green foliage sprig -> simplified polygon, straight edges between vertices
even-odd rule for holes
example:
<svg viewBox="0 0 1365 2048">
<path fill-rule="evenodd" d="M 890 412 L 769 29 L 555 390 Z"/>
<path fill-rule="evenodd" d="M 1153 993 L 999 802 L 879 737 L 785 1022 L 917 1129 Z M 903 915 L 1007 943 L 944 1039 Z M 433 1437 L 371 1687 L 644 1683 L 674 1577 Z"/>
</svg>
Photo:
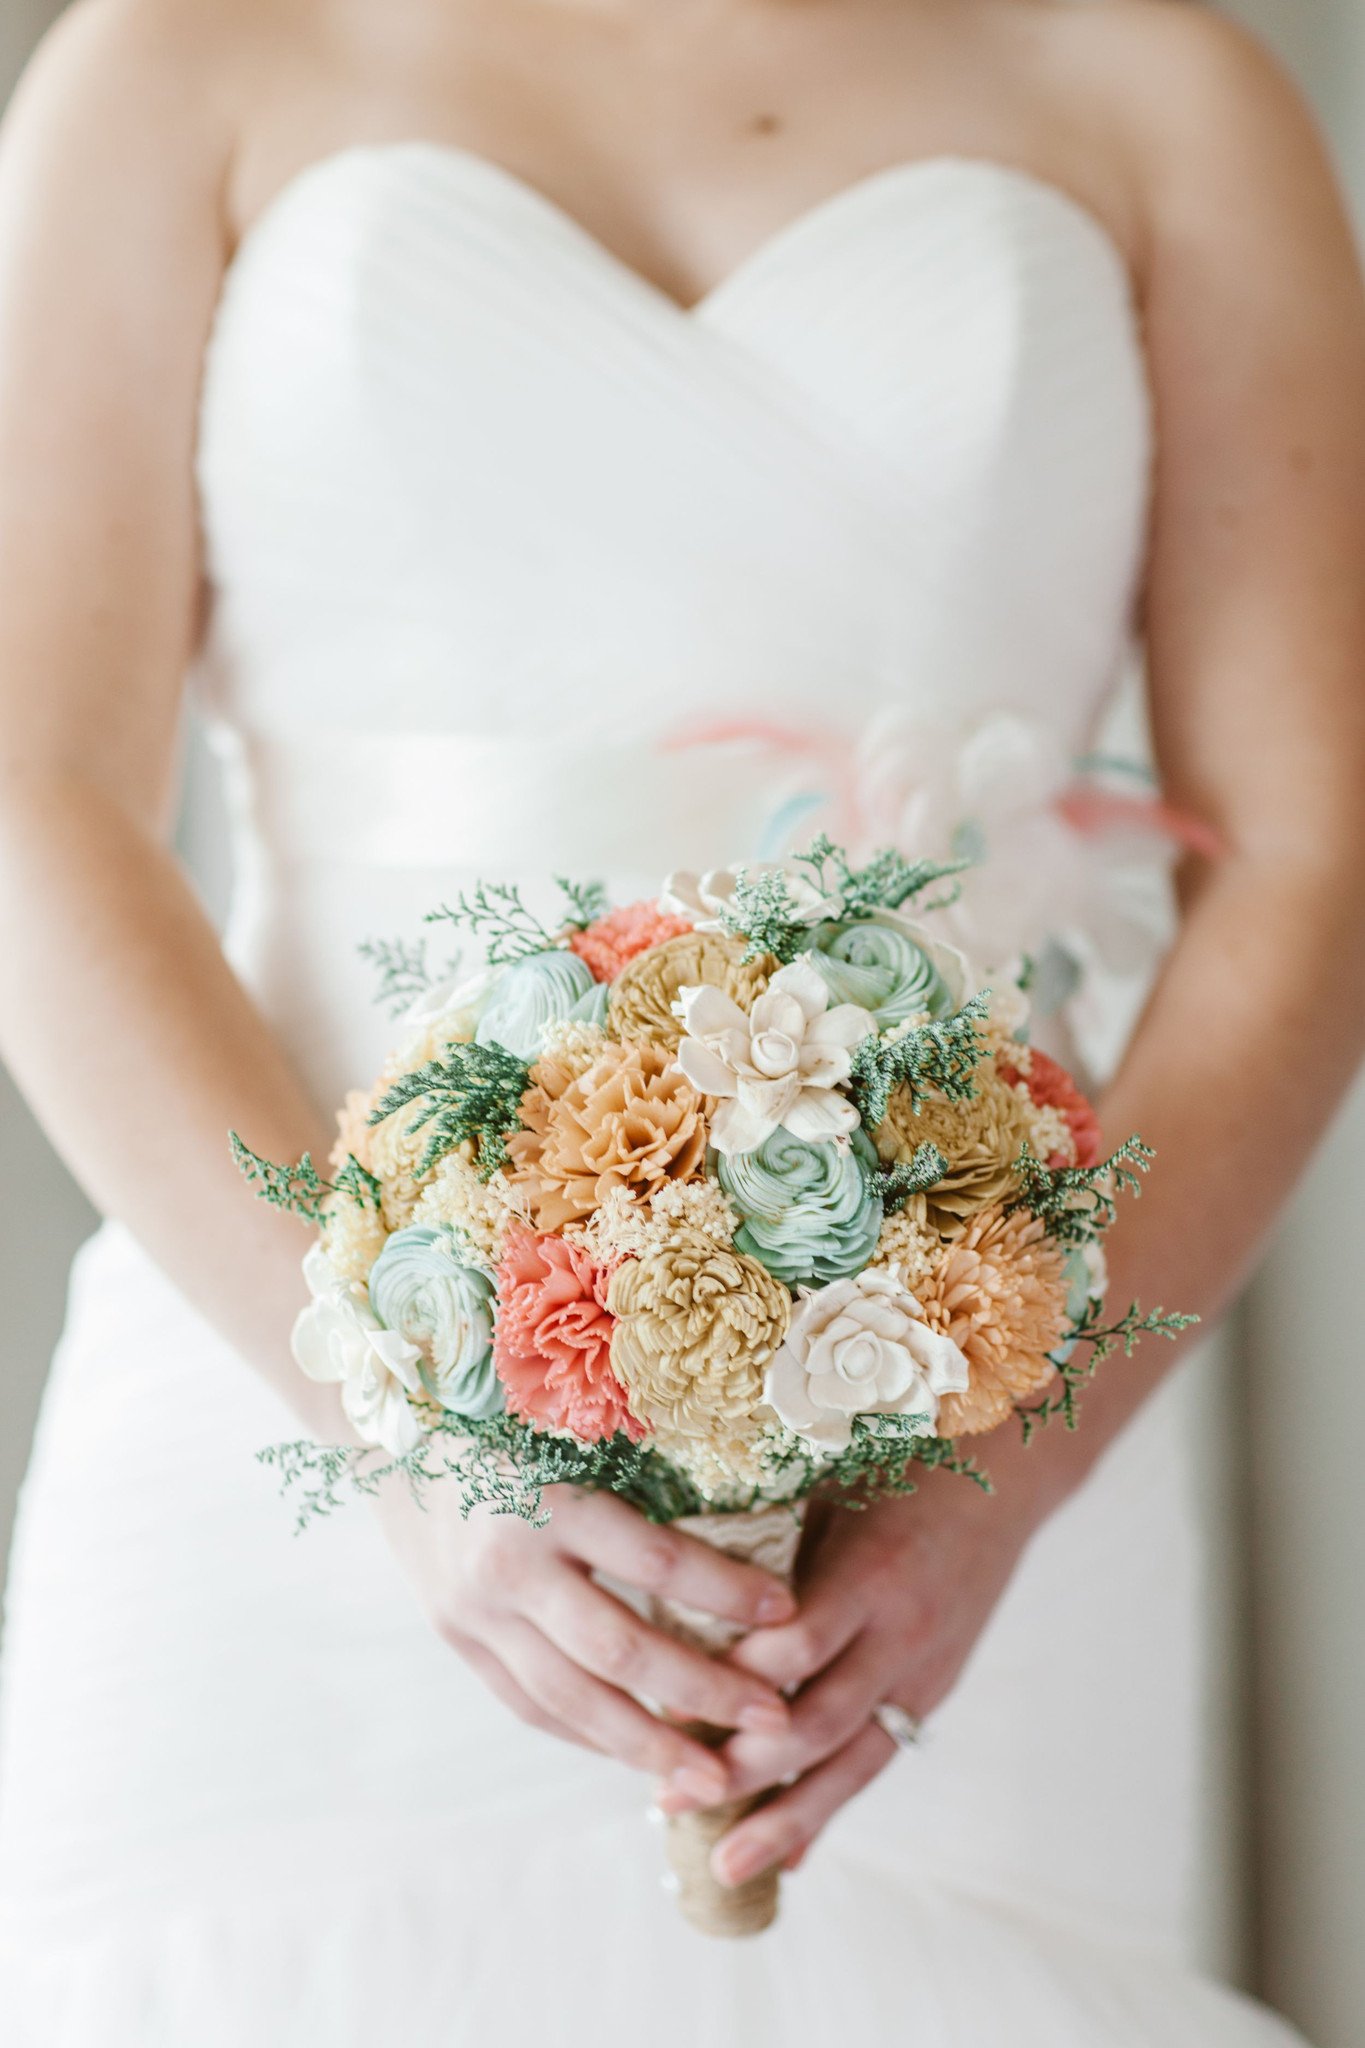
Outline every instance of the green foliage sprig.
<svg viewBox="0 0 1365 2048">
<path fill-rule="evenodd" d="M 380 1179 L 361 1164 L 354 1154 L 348 1153 L 346 1160 L 332 1184 L 335 1191 L 348 1197 L 357 1208 L 380 1211 L 382 1207 L 382 1185 Z"/>
<path fill-rule="evenodd" d="M 855 1417 L 851 1445 L 823 1470 L 817 1482 L 822 1495 L 827 1491 L 841 1507 L 862 1507 L 876 1500 L 904 1495 L 916 1491 L 915 1470 L 946 1470 L 969 1480 L 986 1493 L 993 1491 L 989 1478 L 971 1457 L 960 1455 L 952 1439 L 912 1434 L 913 1417 L 873 1414 Z"/>
<path fill-rule="evenodd" d="M 1014 1207 L 1024 1206 L 1042 1223 L 1050 1236 L 1061 1245 L 1074 1248 L 1096 1240 L 1112 1226 L 1117 1216 L 1117 1196 L 1123 1193 L 1141 1194 L 1141 1175 L 1148 1171 L 1155 1152 L 1135 1135 L 1096 1166 L 1049 1168 L 1025 1142 L 1013 1166 L 1020 1188 Z"/>
<path fill-rule="evenodd" d="M 445 921 L 486 936 L 485 955 L 490 965 L 506 965 L 529 955 L 554 949 L 558 940 L 525 904 L 515 883 L 486 883 L 481 881 L 469 892 L 461 892 L 454 901 L 426 914 L 426 923 Z"/>
<path fill-rule="evenodd" d="M 541 1526 L 549 1519 L 542 1497 L 546 1487 L 569 1485 L 616 1494 L 654 1523 L 665 1524 L 715 1506 L 687 1477 L 655 1451 L 620 1432 L 598 1444 L 584 1445 L 503 1414 L 481 1422 L 440 1414 L 412 1452 L 395 1457 L 377 1448 L 326 1446 L 305 1439 L 268 1447 L 258 1454 L 259 1461 L 279 1472 L 282 1491 L 296 1499 L 295 1527 L 299 1533 L 358 1497 L 372 1497 L 387 1479 L 397 1478 L 423 1506 L 431 1485 L 453 1478 L 462 1516 L 481 1506 Z M 831 1463 L 798 1444 L 772 1461 L 783 1497 L 794 1501 L 818 1492 L 852 1508 L 915 1491 L 915 1469 L 950 1469 L 990 1492 L 988 1477 L 949 1440 L 913 1434 L 910 1418 L 874 1415 L 855 1419 L 851 1446 Z M 766 1487 L 731 1505 L 743 1510 L 771 1497 Z"/>
<path fill-rule="evenodd" d="M 846 920 L 868 920 L 880 910 L 901 908 L 937 882 L 960 875 L 973 864 L 968 858 L 942 862 L 926 859 L 912 861 L 893 848 L 882 848 L 862 868 L 852 866 L 845 851 L 825 834 L 818 835 L 804 852 L 793 857 L 798 865 L 809 868 L 814 885 L 823 894 L 837 895 L 842 901 L 841 917 Z M 942 907 L 956 895 L 955 889 L 948 897 L 932 907 Z"/>
<path fill-rule="evenodd" d="M 1025 1445 L 1037 1430 L 1059 1416 L 1069 1431 L 1078 1426 L 1080 1392 L 1093 1378 L 1099 1364 L 1121 1346 L 1125 1356 L 1130 1358 L 1143 1335 L 1156 1335 L 1172 1340 L 1201 1321 L 1197 1315 L 1164 1311 L 1159 1308 L 1144 1313 L 1136 1301 L 1115 1321 L 1102 1324 L 1103 1302 L 1092 1298 L 1069 1334 L 1077 1346 L 1089 1346 L 1087 1356 L 1079 1359 L 1074 1351 L 1067 1359 L 1057 1359 L 1058 1392 L 1031 1406 L 1016 1406 L 1016 1414 L 1020 1417 Z"/>
<path fill-rule="evenodd" d="M 259 1198 L 316 1226 L 324 1220 L 327 1198 L 337 1193 L 346 1196 L 359 1207 L 381 1207 L 381 1184 L 351 1153 L 334 1181 L 321 1175 L 308 1151 L 295 1163 L 277 1163 L 266 1160 L 248 1147 L 235 1130 L 229 1138 L 232 1157 L 243 1177 L 256 1188 Z"/>
<path fill-rule="evenodd" d="M 844 849 L 820 833 L 805 851 L 792 857 L 794 867 L 807 870 L 810 886 L 839 906 L 832 914 L 842 921 L 867 921 L 880 911 L 901 908 L 934 883 L 959 874 L 972 864 L 968 861 L 910 861 L 893 849 L 881 849 L 864 867 L 854 867 Z M 811 923 L 797 902 L 789 875 L 777 869 L 764 872 L 740 871 L 730 901 L 719 913 L 719 922 L 731 936 L 746 939 L 746 961 L 770 955 L 787 965 L 810 947 Z M 931 907 L 940 909 L 953 900 L 956 889 Z"/>
<path fill-rule="evenodd" d="M 881 1200 L 885 1216 L 897 1213 L 912 1197 L 926 1192 L 940 1182 L 948 1171 L 948 1163 L 942 1151 L 933 1143 L 925 1142 L 917 1147 L 912 1159 L 865 1171 L 865 1178 L 870 1191 Z"/>
<path fill-rule="evenodd" d="M 481 1421 L 441 1415 L 413 1450 L 397 1458 L 375 1448 L 322 1446 L 307 1439 L 269 1447 L 257 1455 L 280 1474 L 282 1491 L 297 1496 L 297 1531 L 336 1511 L 349 1498 L 373 1496 L 388 1477 L 399 1477 L 422 1505 L 431 1484 L 454 1478 L 463 1517 L 479 1506 L 542 1526 L 548 1519 L 542 1499 L 544 1488 L 563 1484 L 616 1493 L 652 1521 L 662 1523 L 705 1510 L 706 1502 L 688 1480 L 654 1451 L 620 1432 L 604 1442 L 588 1446 L 541 1430 L 505 1414 Z"/>
<path fill-rule="evenodd" d="M 855 1048 L 851 1063 L 850 1090 L 865 1128 L 875 1130 L 885 1118 L 891 1094 L 898 1084 L 908 1088 L 915 1108 L 934 1090 L 951 1102 L 969 1099 L 975 1094 L 974 1070 L 986 1051 L 979 1031 L 989 1015 L 989 991 L 975 995 L 950 1017 L 913 1026 L 895 1035 L 868 1036 Z"/>
<path fill-rule="evenodd" d="M 566 902 L 563 929 L 553 932 L 527 907 L 516 884 L 479 882 L 470 892 L 461 892 L 454 901 L 426 914 L 426 923 L 446 921 L 484 935 L 488 965 L 507 965 L 533 954 L 560 949 L 564 931 L 584 928 L 606 912 L 609 899 L 604 885 L 599 880 L 580 884 L 558 875 L 554 880 Z"/>
<path fill-rule="evenodd" d="M 417 1171 L 428 1173 L 443 1157 L 467 1141 L 477 1147 L 479 1174 L 485 1180 L 508 1161 L 508 1135 L 521 1128 L 520 1104 L 529 1082 L 529 1065 L 498 1044 L 451 1042 L 442 1054 L 399 1079 L 385 1094 L 368 1117 L 374 1125 L 403 1108 L 416 1104 L 419 1112 L 408 1127 L 411 1134 L 431 1125 L 427 1146 Z"/>
<path fill-rule="evenodd" d="M 611 905 L 605 885 L 600 880 L 578 883 L 562 876 L 557 876 L 553 878 L 565 901 L 566 908 L 565 923 L 566 929 L 583 930 L 606 914 Z"/>
<path fill-rule="evenodd" d="M 297 1162 L 281 1164 L 266 1160 L 246 1146 L 239 1134 L 234 1131 L 229 1134 L 232 1157 L 243 1176 L 265 1202 L 315 1225 L 322 1221 L 325 1199 L 333 1190 L 332 1183 L 319 1174 L 310 1153 L 306 1152 Z"/>
<path fill-rule="evenodd" d="M 378 978 L 374 1001 L 392 1016 L 399 1016 L 432 987 L 438 977 L 429 964 L 427 943 L 423 939 L 412 943 L 371 939 L 360 943 L 358 952 L 376 971 Z"/>
<path fill-rule="evenodd" d="M 786 966 L 810 947 L 811 929 L 809 919 L 802 916 L 791 892 L 789 878 L 780 871 L 739 873 L 730 901 L 718 911 L 718 922 L 729 935 L 747 941 L 742 959 L 749 961 L 771 956 Z"/>
</svg>

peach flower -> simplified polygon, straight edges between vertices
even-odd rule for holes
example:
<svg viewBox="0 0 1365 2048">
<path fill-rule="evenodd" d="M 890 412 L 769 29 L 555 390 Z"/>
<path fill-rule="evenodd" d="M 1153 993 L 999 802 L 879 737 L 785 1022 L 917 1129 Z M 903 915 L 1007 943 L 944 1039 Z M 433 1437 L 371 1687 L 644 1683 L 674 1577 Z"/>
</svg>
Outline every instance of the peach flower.
<svg viewBox="0 0 1365 2048">
<path fill-rule="evenodd" d="M 567 944 L 583 960 L 599 983 L 615 980 L 629 960 L 670 938 L 685 934 L 693 928 L 686 918 L 666 911 L 657 901 L 645 899 L 613 910 L 583 930 L 572 933 Z"/>
<path fill-rule="evenodd" d="M 1001 1063 L 999 1076 L 1010 1085 L 1022 1080 L 1034 1104 L 1040 1108 L 1052 1108 L 1059 1112 L 1071 1134 L 1075 1149 L 1075 1164 L 1088 1168 L 1099 1163 L 1103 1155 L 1101 1130 L 1095 1110 L 1066 1069 L 1037 1047 L 1031 1049 L 1028 1071 L 1024 1074 Z M 1071 1163 L 1063 1157 L 1048 1160 L 1049 1165 L 1065 1165 Z"/>
<path fill-rule="evenodd" d="M 554 1231 L 589 1214 L 618 1186 L 642 1198 L 671 1181 L 695 1179 L 703 1169 L 707 1138 L 701 1098 L 666 1049 L 647 1042 L 609 1045 L 585 1071 L 574 1073 L 572 1064 L 544 1056 L 531 1070 L 531 1084 L 520 1109 L 525 1128 L 510 1138 L 510 1181 L 524 1190 L 539 1228 Z"/>
<path fill-rule="evenodd" d="M 994 1205 L 978 1213 L 958 1240 L 946 1246 L 940 1260 L 914 1286 L 924 1323 L 953 1339 L 967 1359 L 970 1375 L 968 1392 L 946 1394 L 940 1405 L 937 1430 L 945 1438 L 983 1433 L 1006 1421 L 1017 1402 L 1028 1400 L 1042 1389 L 1055 1371 L 1049 1354 L 1060 1346 L 1069 1326 L 1065 1257 L 1033 1216 Z"/>
<path fill-rule="evenodd" d="M 519 1229 L 508 1234 L 497 1275 L 499 1306 L 493 1341 L 494 1364 L 513 1414 L 542 1428 L 566 1431 L 581 1441 L 600 1442 L 623 1430 L 638 1442 L 647 1432 L 628 1408 L 626 1390 L 611 1368 L 610 1350 L 615 1321 L 607 1306 L 607 1291 L 614 1267 L 597 1263 L 583 1247 L 556 1236 Z"/>
</svg>

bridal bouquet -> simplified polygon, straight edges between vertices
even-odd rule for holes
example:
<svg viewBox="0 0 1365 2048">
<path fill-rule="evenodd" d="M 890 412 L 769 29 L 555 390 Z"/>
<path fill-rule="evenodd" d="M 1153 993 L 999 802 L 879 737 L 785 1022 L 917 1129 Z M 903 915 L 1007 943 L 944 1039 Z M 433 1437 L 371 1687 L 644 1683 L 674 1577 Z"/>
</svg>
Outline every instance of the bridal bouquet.
<svg viewBox="0 0 1365 2048">
<path fill-rule="evenodd" d="M 239 1163 L 264 1196 L 318 1226 L 304 1265 L 313 1299 L 293 1332 L 296 1361 L 313 1379 L 334 1382 L 363 1450 L 294 1443 L 265 1452 L 302 1496 L 301 1523 L 400 1470 L 417 1490 L 449 1478 L 463 1502 L 536 1518 L 549 1484 L 599 1487 L 782 1573 L 793 1567 L 802 1501 L 816 1489 L 852 1503 L 913 1488 L 917 1467 L 946 1466 L 987 1484 L 961 1445 L 1012 1419 L 1074 1423 L 1078 1391 L 1100 1356 L 1149 1332 L 1171 1335 L 1189 1319 L 1131 1308 L 1106 1320 L 1103 1237 L 1151 1155 L 1136 1137 L 1104 1156 L 1094 1110 L 1066 1071 L 1029 1041 L 1027 971 L 986 989 L 963 954 L 932 933 L 953 869 L 884 851 L 860 868 L 825 837 L 792 860 L 669 877 L 656 899 L 611 906 L 600 889 L 560 883 L 562 911 L 543 924 L 510 886 L 483 886 L 432 914 L 480 935 L 488 964 L 470 979 L 432 983 L 422 947 L 367 947 L 404 1023 L 374 1087 L 348 1097 L 328 1178 L 309 1159 L 273 1166 L 233 1139 Z M 751 1931 L 775 1911 L 775 1875 L 728 1893 L 708 1879 L 705 1852 L 737 1815 L 732 1807 L 672 1823 L 684 1909 L 710 1931 Z M 731 1641 L 696 1615 L 655 1616 L 715 1652 Z"/>
</svg>

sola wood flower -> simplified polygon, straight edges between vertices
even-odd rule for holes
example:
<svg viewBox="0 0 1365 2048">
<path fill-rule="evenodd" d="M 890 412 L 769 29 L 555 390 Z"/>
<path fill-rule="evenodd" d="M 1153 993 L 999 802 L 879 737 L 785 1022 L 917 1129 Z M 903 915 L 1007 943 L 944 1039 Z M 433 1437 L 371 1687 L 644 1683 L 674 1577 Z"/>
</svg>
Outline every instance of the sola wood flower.
<svg viewBox="0 0 1365 2048">
<path fill-rule="evenodd" d="M 1067 1127 L 1074 1147 L 1074 1162 L 1068 1159 L 1050 1160 L 1050 1164 L 1076 1164 L 1085 1168 L 1098 1164 L 1103 1156 L 1101 1130 L 1095 1110 L 1064 1066 L 1034 1046 L 1029 1051 L 1027 1070 L 1022 1072 L 1002 1060 L 999 1069 L 1001 1078 L 1011 1084 L 1023 1083 L 1036 1108 L 1057 1110 Z"/>
<path fill-rule="evenodd" d="M 553 1231 L 592 1212 L 615 1187 L 643 1197 L 672 1179 L 690 1179 L 701 1171 L 707 1141 L 701 1099 L 665 1049 L 648 1043 L 611 1045 L 582 1073 L 550 1056 L 537 1062 L 521 1110 L 524 1128 L 509 1140 L 511 1184 L 525 1192 L 538 1226 Z"/>
<path fill-rule="evenodd" d="M 896 1270 L 868 1270 L 817 1290 L 801 1288 L 787 1337 L 768 1368 L 765 1397 L 788 1428 L 819 1450 L 835 1453 L 850 1445 L 854 1417 L 860 1414 L 898 1415 L 922 1419 L 922 1434 L 933 1434 L 941 1397 L 968 1388 L 968 1363 L 953 1338 L 925 1322 L 919 1301 L 903 1285 Z"/>
<path fill-rule="evenodd" d="M 405 1227 L 412 1219 L 422 1189 L 431 1175 L 420 1175 L 418 1170 L 427 1145 L 427 1132 L 411 1130 L 414 1111 L 406 1105 L 375 1126 L 368 1119 L 382 1097 L 405 1070 L 390 1059 L 373 1089 L 350 1091 L 338 1118 L 338 1137 L 331 1156 L 335 1170 L 344 1166 L 348 1152 L 380 1180 L 383 1221 L 390 1232 Z"/>
<path fill-rule="evenodd" d="M 732 911 L 736 887 L 741 879 L 754 880 L 774 874 L 785 878 L 788 903 L 795 921 L 813 925 L 840 915 L 844 906 L 840 896 L 819 889 L 809 868 L 796 861 L 758 862 L 699 873 L 677 870 L 667 878 L 661 900 L 665 908 L 686 915 L 699 931 L 726 931 L 725 913 Z"/>
<path fill-rule="evenodd" d="M 568 946 L 587 965 L 598 982 L 610 982 L 618 976 L 629 961 L 669 939 L 683 935 L 692 928 L 687 918 L 670 911 L 654 900 L 642 900 L 613 910 L 583 929 L 570 933 Z"/>
<path fill-rule="evenodd" d="M 877 1151 L 884 1162 L 910 1161 L 923 1143 L 935 1144 L 948 1163 L 945 1175 L 926 1194 L 926 1214 L 931 1226 L 947 1238 L 958 1235 L 976 1213 L 1014 1192 L 1014 1162 L 1033 1128 L 1029 1104 L 1002 1080 L 989 1061 L 982 1061 L 974 1073 L 976 1095 L 961 1101 L 949 1101 L 932 1094 L 915 1108 L 909 1089 L 901 1083 L 892 1091 L 885 1119 L 874 1134 Z"/>
<path fill-rule="evenodd" d="M 344 1193 L 328 1197 L 323 1215 L 321 1243 L 338 1278 L 347 1282 L 365 1282 L 389 1235 L 381 1212 L 368 1204 L 359 1205 Z M 344 1155 L 337 1165 L 345 1165 Z"/>
<path fill-rule="evenodd" d="M 792 1305 L 787 1291 L 759 1262 L 706 1239 L 683 1234 L 651 1255 L 622 1265 L 609 1283 L 608 1304 L 618 1320 L 612 1343 L 612 1365 L 629 1390 L 630 1409 L 658 1436 L 661 1450 L 680 1444 L 738 1469 L 758 1430 L 764 1367 L 786 1331 Z"/>
<path fill-rule="evenodd" d="M 413 1449 L 422 1435 L 422 1424 L 408 1397 L 421 1392 L 420 1349 L 380 1323 L 363 1288 L 342 1282 L 319 1245 L 313 1247 L 304 1260 L 304 1272 L 314 1299 L 298 1316 L 292 1334 L 293 1357 L 307 1376 L 317 1382 L 340 1384 L 343 1410 L 361 1438 L 398 1457 Z"/>
<path fill-rule="evenodd" d="M 859 1122 L 852 1103 L 836 1091 L 849 1078 L 851 1050 L 875 1028 L 868 1012 L 853 1004 L 829 1005 L 829 991 L 822 977 L 804 960 L 780 969 L 747 1013 L 719 989 L 688 986 L 681 994 L 684 1034 L 677 1057 L 684 1072 L 701 1092 L 719 1100 L 712 1117 L 712 1144 L 724 1155 L 753 1150 L 780 1126 L 799 1138 L 813 1141 L 847 1135 Z"/>
<path fill-rule="evenodd" d="M 626 1393 L 609 1360 L 615 1322 L 607 1306 L 611 1269 L 595 1261 L 583 1246 L 552 1235 L 519 1230 L 509 1233 L 497 1277 L 500 1304 L 492 1356 L 511 1412 L 543 1428 L 567 1431 L 582 1441 L 601 1441 L 622 1430 L 638 1441 L 646 1432 L 628 1407 Z"/>
<path fill-rule="evenodd" d="M 649 1041 L 674 1050 L 683 1031 L 675 1009 L 682 989 L 693 984 L 708 984 L 724 991 L 739 1004 L 751 1002 L 762 990 L 775 963 L 768 957 L 746 962 L 744 942 L 722 934 L 691 930 L 666 940 L 627 962 L 611 987 L 607 1022 L 612 1033 L 621 1039 Z"/>
<path fill-rule="evenodd" d="M 957 1343 L 971 1370 L 968 1390 L 950 1395 L 942 1404 L 938 1425 L 945 1436 L 980 1434 L 1007 1420 L 1016 1402 L 1030 1399 L 1049 1381 L 1054 1369 L 1050 1353 L 1061 1345 L 1068 1323 L 1069 1278 L 1063 1254 L 1047 1236 L 1041 1223 L 1026 1212 L 993 1207 L 981 1212 L 916 1287 L 925 1322 Z"/>
</svg>

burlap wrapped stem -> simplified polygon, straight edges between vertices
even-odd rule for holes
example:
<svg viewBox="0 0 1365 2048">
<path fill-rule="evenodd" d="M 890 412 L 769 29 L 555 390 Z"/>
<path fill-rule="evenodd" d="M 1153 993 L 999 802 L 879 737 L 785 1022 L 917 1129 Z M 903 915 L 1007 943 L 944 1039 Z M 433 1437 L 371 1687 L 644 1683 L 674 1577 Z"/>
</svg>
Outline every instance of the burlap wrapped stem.
<svg viewBox="0 0 1365 2048">
<path fill-rule="evenodd" d="M 686 1920 L 700 1932 L 714 1937 L 733 1938 L 756 1935 L 772 1924 L 778 1912 L 780 1875 L 776 1866 L 733 1888 L 720 1884 L 710 1870 L 710 1856 L 718 1841 L 764 1797 L 760 1795 L 670 1817 L 667 1830 L 668 1858 L 677 1881 L 679 1906 Z M 800 1506 L 772 1505 L 752 1512 L 714 1513 L 684 1518 L 673 1526 L 734 1558 L 761 1566 L 785 1583 L 792 1582 L 802 1527 Z M 713 1656 L 724 1655 L 745 1632 L 742 1626 L 656 1596 L 649 1602 L 649 1618 L 657 1627 Z M 712 1747 L 721 1747 L 732 1731 L 691 1723 L 688 1731 Z"/>
</svg>

